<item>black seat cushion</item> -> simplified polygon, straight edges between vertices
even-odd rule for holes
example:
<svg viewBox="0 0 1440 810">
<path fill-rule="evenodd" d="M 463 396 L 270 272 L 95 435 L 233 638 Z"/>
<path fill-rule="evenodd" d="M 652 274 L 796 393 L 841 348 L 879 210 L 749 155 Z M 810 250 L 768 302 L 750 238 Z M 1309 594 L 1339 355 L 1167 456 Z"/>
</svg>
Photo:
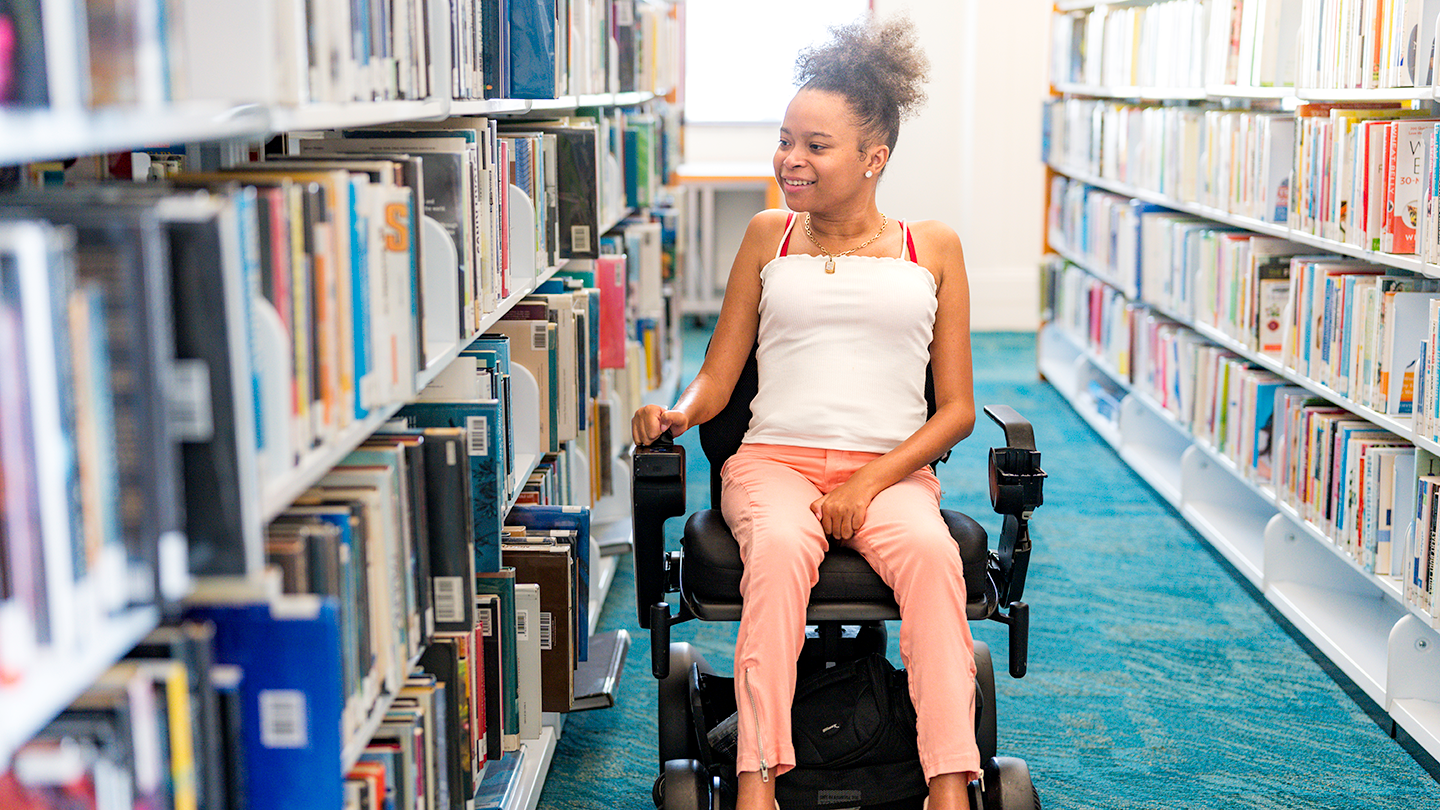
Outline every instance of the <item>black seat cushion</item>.
<svg viewBox="0 0 1440 810">
<path fill-rule="evenodd" d="M 741 610 L 740 583 L 744 571 L 737 544 L 718 509 L 708 509 L 695 512 L 686 523 L 683 540 L 684 562 L 681 573 L 681 594 L 695 615 L 703 620 L 733 621 L 739 618 Z M 818 582 L 811 592 L 809 615 L 811 621 L 844 620 L 866 621 L 900 618 L 892 591 L 856 550 L 834 545 L 821 563 Z M 988 554 L 987 537 L 983 527 L 964 514 L 949 510 L 941 510 L 962 559 L 968 599 L 967 612 L 973 620 L 987 617 L 992 606 L 986 603 L 993 597 L 986 566 Z"/>
</svg>

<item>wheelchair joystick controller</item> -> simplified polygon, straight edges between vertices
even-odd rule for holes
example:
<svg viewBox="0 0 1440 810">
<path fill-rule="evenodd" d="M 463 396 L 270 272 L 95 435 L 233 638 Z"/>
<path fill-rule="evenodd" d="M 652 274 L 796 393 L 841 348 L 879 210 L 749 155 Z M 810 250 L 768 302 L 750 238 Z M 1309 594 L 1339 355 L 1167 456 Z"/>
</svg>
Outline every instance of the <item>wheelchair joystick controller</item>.
<svg viewBox="0 0 1440 810">
<path fill-rule="evenodd" d="M 669 676 L 670 662 L 670 629 L 671 619 L 669 603 L 662 602 L 650 605 L 650 634 L 652 673 L 656 679 L 663 680 Z"/>
</svg>

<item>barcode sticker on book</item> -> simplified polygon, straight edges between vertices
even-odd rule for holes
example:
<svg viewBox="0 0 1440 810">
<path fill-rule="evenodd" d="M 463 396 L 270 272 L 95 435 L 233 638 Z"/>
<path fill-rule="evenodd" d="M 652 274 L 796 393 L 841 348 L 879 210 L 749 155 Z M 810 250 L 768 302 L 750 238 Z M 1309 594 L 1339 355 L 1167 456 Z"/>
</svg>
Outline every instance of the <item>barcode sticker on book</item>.
<svg viewBox="0 0 1440 810">
<path fill-rule="evenodd" d="M 468 452 L 471 457 L 487 457 L 490 453 L 488 443 L 488 416 L 467 416 L 466 421 Z"/>
<path fill-rule="evenodd" d="M 432 576 L 433 604 L 436 622 L 458 622 L 463 621 L 463 610 L 461 598 L 463 591 L 464 578 L 459 576 Z"/>
<path fill-rule="evenodd" d="M 516 615 L 516 633 L 517 641 L 524 642 L 529 641 L 529 610 L 517 610 Z"/>
<path fill-rule="evenodd" d="M 571 229 L 572 251 L 575 253 L 586 253 L 591 252 L 591 231 L 589 225 L 572 225 Z"/>
<path fill-rule="evenodd" d="M 539 614 L 540 625 L 539 629 L 540 637 L 540 646 L 543 651 L 548 651 L 553 649 L 553 618 L 551 612 L 543 611 Z"/>
<path fill-rule="evenodd" d="M 548 349 L 548 322 L 536 322 L 532 327 L 531 349 L 535 351 L 544 351 Z"/>
<path fill-rule="evenodd" d="M 493 633 L 492 611 L 489 607 L 477 608 L 478 618 L 481 634 L 484 637 L 491 637 Z"/>
<path fill-rule="evenodd" d="M 260 733 L 262 746 L 274 749 L 298 749 L 308 747 L 306 695 L 300 690 L 262 690 L 259 696 Z"/>
<path fill-rule="evenodd" d="M 209 441 L 214 435 L 209 366 L 205 361 L 197 359 L 177 359 L 172 363 L 167 402 L 170 426 L 176 441 L 199 442 Z"/>
</svg>

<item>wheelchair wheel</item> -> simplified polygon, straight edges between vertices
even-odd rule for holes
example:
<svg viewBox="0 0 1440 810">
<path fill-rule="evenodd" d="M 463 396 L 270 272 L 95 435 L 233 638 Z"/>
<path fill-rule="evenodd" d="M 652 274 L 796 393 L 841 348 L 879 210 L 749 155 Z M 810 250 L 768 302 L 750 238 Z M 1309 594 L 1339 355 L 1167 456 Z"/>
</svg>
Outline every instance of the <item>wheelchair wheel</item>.
<svg viewBox="0 0 1440 810">
<path fill-rule="evenodd" d="M 992 660 L 988 645 L 983 642 L 975 641 L 974 649 L 977 710 L 976 719 L 976 738 L 982 763 L 995 756 L 997 748 L 997 721 L 995 684 Z"/>
<path fill-rule="evenodd" d="M 1040 810 L 1041 803 L 1026 763 L 1021 759 L 1010 757 L 995 757 L 989 761 L 992 765 L 986 769 L 986 810 Z"/>
<path fill-rule="evenodd" d="M 657 810 L 714 810 L 713 781 L 697 760 L 667 760 L 663 771 L 657 778 L 651 793 Z"/>
<path fill-rule="evenodd" d="M 690 704 L 690 671 L 692 663 L 697 665 L 701 672 L 713 674 L 713 670 L 698 649 L 685 642 L 672 642 L 670 646 L 670 675 L 657 683 L 658 757 L 662 769 L 671 760 L 699 760 L 698 740 Z"/>
</svg>

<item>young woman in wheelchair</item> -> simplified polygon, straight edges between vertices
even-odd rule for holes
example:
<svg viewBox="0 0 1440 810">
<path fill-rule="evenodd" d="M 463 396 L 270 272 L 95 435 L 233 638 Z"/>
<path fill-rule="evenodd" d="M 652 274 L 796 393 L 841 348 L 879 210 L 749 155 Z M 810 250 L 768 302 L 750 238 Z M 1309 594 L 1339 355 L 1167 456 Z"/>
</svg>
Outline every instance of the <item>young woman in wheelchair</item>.
<svg viewBox="0 0 1440 810">
<path fill-rule="evenodd" d="M 855 547 L 894 591 L 902 616 L 900 647 L 918 717 L 918 745 L 929 788 L 929 810 L 968 808 L 967 785 L 982 769 L 974 734 L 974 666 L 961 561 L 939 510 L 941 488 L 929 465 L 970 433 L 975 421 L 971 370 L 968 287 L 960 240 L 953 229 L 936 221 L 893 221 L 877 208 L 876 190 L 896 143 L 900 120 L 921 104 L 928 65 L 908 20 L 838 27 L 830 43 L 804 52 L 796 65 L 800 89 L 788 106 L 772 163 L 790 211 L 767 210 L 753 217 L 732 267 L 722 309 L 702 369 L 669 411 L 654 405 L 640 409 L 631 421 L 635 443 L 647 446 L 668 430 L 675 436 L 722 411 L 753 348 L 758 345 L 759 387 L 743 446 L 722 468 L 722 513 L 742 549 L 744 606 L 735 652 L 735 690 L 739 709 L 738 810 L 772 810 L 776 777 L 795 766 L 789 721 L 809 594 L 829 542 Z M 927 419 L 926 365 L 932 368 L 936 410 Z"/>
</svg>

